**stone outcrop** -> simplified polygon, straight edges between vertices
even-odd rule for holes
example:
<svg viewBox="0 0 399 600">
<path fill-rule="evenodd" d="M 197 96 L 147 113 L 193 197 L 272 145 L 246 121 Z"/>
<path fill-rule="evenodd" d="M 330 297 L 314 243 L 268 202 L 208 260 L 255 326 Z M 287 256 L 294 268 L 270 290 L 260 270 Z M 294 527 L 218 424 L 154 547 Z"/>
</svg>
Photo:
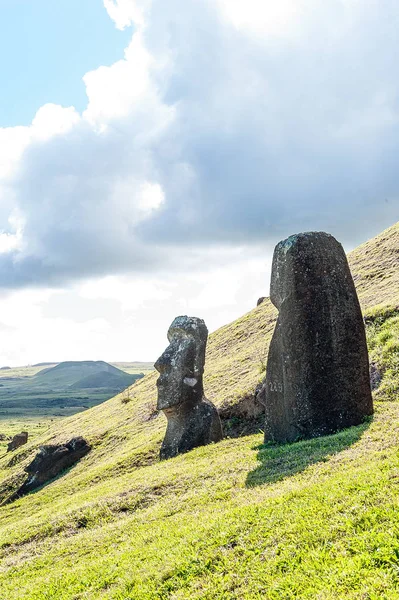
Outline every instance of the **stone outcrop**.
<svg viewBox="0 0 399 600">
<path fill-rule="evenodd" d="M 13 497 L 13 499 L 17 498 L 41 486 L 57 476 L 63 471 L 73 465 L 89 452 L 91 448 L 83 437 L 75 437 L 65 444 L 51 445 L 42 446 L 33 460 L 25 469 L 29 476 Z"/>
<path fill-rule="evenodd" d="M 257 302 L 257 306 L 258 306 L 263 303 L 266 298 L 267 297 L 262 297 L 258 298 Z"/>
<path fill-rule="evenodd" d="M 204 397 L 203 378 L 208 331 L 203 320 L 195 317 L 179 316 L 173 322 L 169 329 L 167 334 L 169 345 L 162 355 L 154 365 L 160 375 L 157 381 L 158 393 L 158 399 L 157 408 L 165 413 L 167 420 L 167 429 L 160 453 L 161 459 L 166 459 L 188 451 L 196 447 L 219 441 L 222 437 L 222 429 L 220 420 L 217 410 L 214 405 Z"/>
<path fill-rule="evenodd" d="M 369 364 L 364 325 L 359 303 L 345 253 L 342 247 L 332 236 L 325 233 L 305 233 L 289 237 L 276 246 L 273 260 L 270 296 L 279 313 L 269 352 L 266 376 L 262 392 L 266 412 L 265 441 L 289 442 L 302 438 L 309 438 L 332 433 L 344 428 L 362 423 L 373 411 L 369 373 Z"/>
<path fill-rule="evenodd" d="M 28 432 L 25 432 L 25 431 L 15 435 L 14 436 L 7 446 L 7 452 L 13 451 L 20 447 L 21 446 L 27 443 L 28 439 Z"/>
</svg>

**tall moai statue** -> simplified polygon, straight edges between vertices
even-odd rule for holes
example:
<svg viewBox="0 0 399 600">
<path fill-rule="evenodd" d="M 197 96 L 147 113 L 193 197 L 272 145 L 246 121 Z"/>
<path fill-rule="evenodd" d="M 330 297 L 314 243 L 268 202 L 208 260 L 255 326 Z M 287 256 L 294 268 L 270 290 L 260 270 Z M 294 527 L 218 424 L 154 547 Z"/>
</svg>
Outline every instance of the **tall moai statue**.
<svg viewBox="0 0 399 600">
<path fill-rule="evenodd" d="M 208 330 L 203 320 L 195 317 L 179 316 L 172 323 L 167 334 L 169 345 L 160 358 L 156 361 L 155 366 L 160 375 L 157 381 L 158 393 L 157 409 L 164 411 L 168 422 L 165 436 L 160 453 L 160 459 L 167 459 L 197 447 L 222 440 L 222 429 L 220 420 L 217 410 L 214 405 L 205 398 L 203 387 L 203 377 Z"/>
<path fill-rule="evenodd" d="M 274 252 L 271 281 L 270 298 L 279 313 L 269 352 L 265 382 L 261 392 L 266 409 L 265 441 L 287 442 L 329 434 L 344 428 L 362 423 L 366 417 L 374 413 L 369 376 L 369 364 L 364 325 L 359 302 L 344 250 L 333 236 L 320 232 L 311 232 L 291 236 L 277 245 Z"/>
</svg>

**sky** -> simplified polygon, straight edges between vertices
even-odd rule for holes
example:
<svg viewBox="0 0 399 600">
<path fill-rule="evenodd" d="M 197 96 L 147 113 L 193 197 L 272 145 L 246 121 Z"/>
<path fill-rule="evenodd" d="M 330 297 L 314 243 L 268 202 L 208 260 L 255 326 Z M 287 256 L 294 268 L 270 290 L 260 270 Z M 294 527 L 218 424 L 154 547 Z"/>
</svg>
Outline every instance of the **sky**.
<svg viewBox="0 0 399 600">
<path fill-rule="evenodd" d="M 166 332 L 174 317 L 182 313 L 204 318 L 211 332 L 254 307 L 258 297 L 268 293 L 273 248 L 278 241 L 299 231 L 322 230 L 333 234 L 348 251 L 398 220 L 399 78 L 397 74 L 399 6 L 394 0 L 195 0 L 58 0 L 0 0 L 0 335 L 0 367 L 48 361 L 100 359 L 110 361 L 155 360 L 167 344 Z"/>
</svg>

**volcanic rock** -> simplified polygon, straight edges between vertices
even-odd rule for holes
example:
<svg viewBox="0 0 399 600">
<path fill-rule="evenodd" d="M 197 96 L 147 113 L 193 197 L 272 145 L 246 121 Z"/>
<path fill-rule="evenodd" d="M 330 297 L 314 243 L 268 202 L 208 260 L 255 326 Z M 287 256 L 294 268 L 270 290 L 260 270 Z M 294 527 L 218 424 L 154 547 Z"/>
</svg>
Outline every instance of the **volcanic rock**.
<svg viewBox="0 0 399 600">
<path fill-rule="evenodd" d="M 66 469 L 73 465 L 90 451 L 91 447 L 83 437 L 75 437 L 65 444 L 51 445 L 42 446 L 33 460 L 25 469 L 29 476 L 14 496 L 19 497 L 39 487 L 54 478 Z"/>
<path fill-rule="evenodd" d="M 329 234 L 312 232 L 292 236 L 277 245 L 274 253 L 271 282 L 271 300 L 279 311 L 279 315 L 270 347 L 263 395 L 266 412 L 265 441 L 289 442 L 302 438 L 310 438 L 332 433 L 344 428 L 362 423 L 373 411 L 365 330 L 359 303 L 345 253 L 341 245 Z"/>
<path fill-rule="evenodd" d="M 196 447 L 219 441 L 222 437 L 222 429 L 220 420 L 217 410 L 214 405 L 204 397 L 203 378 L 208 331 L 203 320 L 195 317 L 179 316 L 173 322 L 168 331 L 169 346 L 155 364 L 155 368 L 161 374 L 157 380 L 158 394 L 157 410 L 163 410 L 168 420 L 166 433 L 160 452 L 160 459 L 166 459 L 188 451 Z"/>
<path fill-rule="evenodd" d="M 15 435 L 14 436 L 7 446 L 7 452 L 13 451 L 20 447 L 21 446 L 27 443 L 28 439 L 28 432 L 25 432 L 25 431 Z"/>
</svg>

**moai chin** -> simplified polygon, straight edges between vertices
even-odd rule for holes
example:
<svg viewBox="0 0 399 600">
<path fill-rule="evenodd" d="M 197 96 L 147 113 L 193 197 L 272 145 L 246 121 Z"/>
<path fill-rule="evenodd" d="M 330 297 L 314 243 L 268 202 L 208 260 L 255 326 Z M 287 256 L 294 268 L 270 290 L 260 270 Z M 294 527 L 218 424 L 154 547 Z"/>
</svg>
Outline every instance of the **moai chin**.
<svg viewBox="0 0 399 600">
<path fill-rule="evenodd" d="M 287 442 L 329 434 L 344 428 L 362 423 L 373 411 L 369 374 L 369 364 L 364 325 L 359 302 L 344 250 L 334 237 L 321 231 L 291 236 L 277 245 L 274 252 L 271 281 L 270 298 L 279 313 L 269 352 L 265 382 L 261 393 L 266 407 L 265 441 Z"/>
<path fill-rule="evenodd" d="M 160 452 L 160 459 L 167 459 L 197 447 L 222 440 L 222 429 L 220 420 L 217 410 L 214 405 L 205 398 L 203 387 L 203 377 L 208 330 L 203 320 L 195 317 L 179 316 L 172 323 L 167 334 L 169 345 L 154 365 L 160 375 L 157 381 L 158 397 L 157 408 L 164 411 L 168 421 L 166 433 Z"/>
</svg>

